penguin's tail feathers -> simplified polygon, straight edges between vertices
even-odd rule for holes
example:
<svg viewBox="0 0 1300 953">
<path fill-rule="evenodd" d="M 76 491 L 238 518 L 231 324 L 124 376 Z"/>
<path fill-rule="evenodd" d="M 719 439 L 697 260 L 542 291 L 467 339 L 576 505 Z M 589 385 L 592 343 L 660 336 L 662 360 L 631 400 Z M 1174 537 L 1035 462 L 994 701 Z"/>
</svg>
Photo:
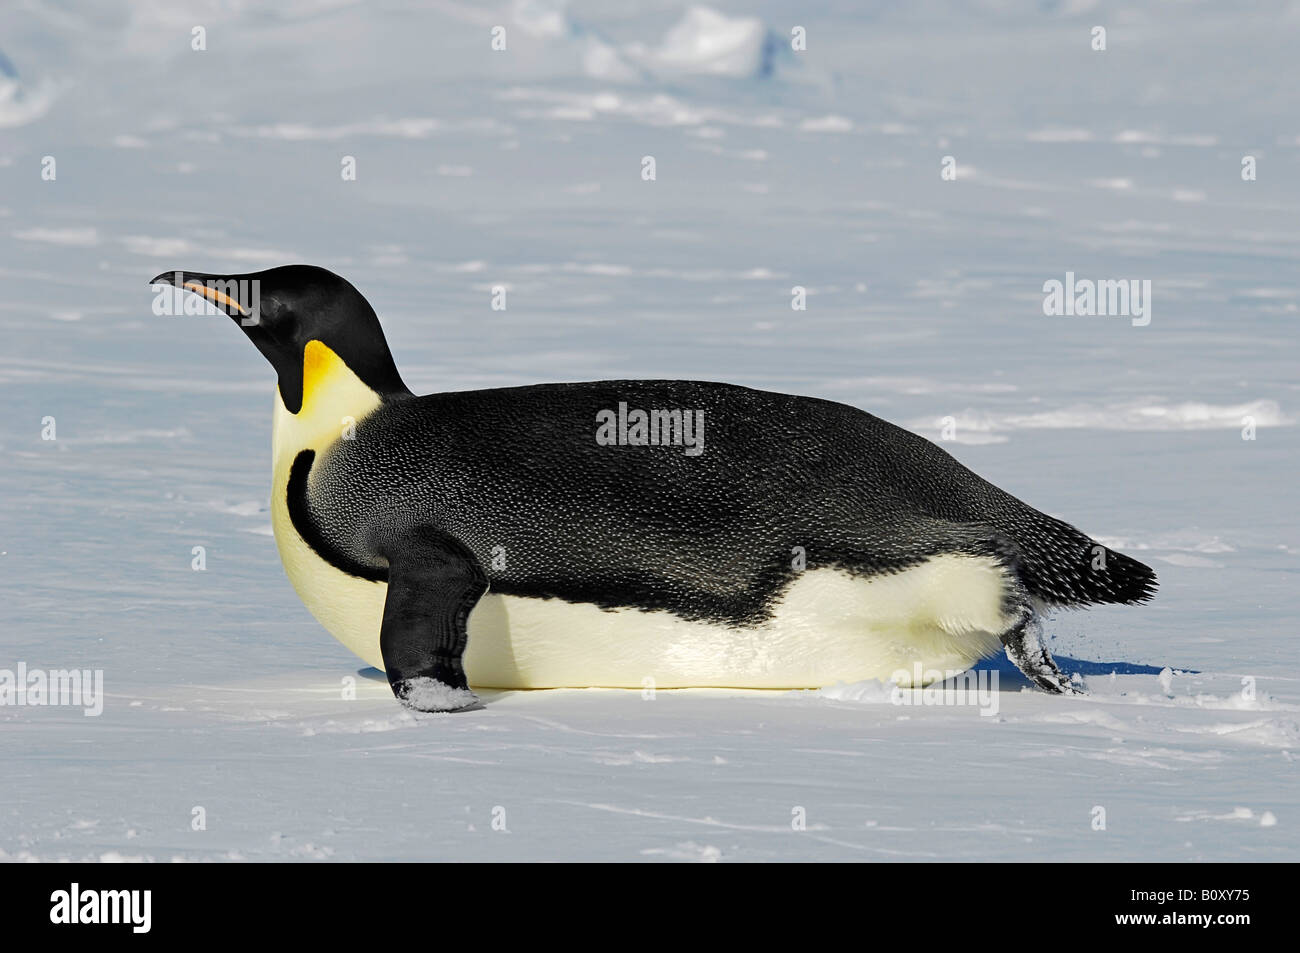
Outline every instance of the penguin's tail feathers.
<svg viewBox="0 0 1300 953">
<path fill-rule="evenodd" d="M 1151 600 L 1157 589 L 1156 574 L 1149 566 L 1098 542 L 1067 523 L 1033 510 L 1020 515 L 1008 534 L 1014 539 L 1016 570 L 1026 590 L 1033 596 L 1047 603 L 1062 606 L 1082 606 L 1092 604 L 1138 604 Z"/>
</svg>

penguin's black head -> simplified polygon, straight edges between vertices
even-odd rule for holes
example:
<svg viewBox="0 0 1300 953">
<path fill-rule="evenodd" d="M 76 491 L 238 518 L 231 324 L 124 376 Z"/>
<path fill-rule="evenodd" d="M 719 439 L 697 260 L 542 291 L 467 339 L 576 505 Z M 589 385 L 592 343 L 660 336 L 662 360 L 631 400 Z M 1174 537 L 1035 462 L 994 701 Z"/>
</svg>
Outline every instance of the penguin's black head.
<svg viewBox="0 0 1300 953">
<path fill-rule="evenodd" d="M 327 347 L 363 382 L 383 398 L 410 393 L 398 374 L 376 314 L 364 297 L 345 279 L 325 269 L 307 265 L 289 265 L 252 273 L 225 275 L 185 271 L 166 272 L 152 279 L 151 285 L 170 285 L 200 295 L 233 318 L 277 372 L 280 396 L 289 412 L 299 413 L 303 402 L 304 356 L 309 343 L 316 340 Z"/>
</svg>

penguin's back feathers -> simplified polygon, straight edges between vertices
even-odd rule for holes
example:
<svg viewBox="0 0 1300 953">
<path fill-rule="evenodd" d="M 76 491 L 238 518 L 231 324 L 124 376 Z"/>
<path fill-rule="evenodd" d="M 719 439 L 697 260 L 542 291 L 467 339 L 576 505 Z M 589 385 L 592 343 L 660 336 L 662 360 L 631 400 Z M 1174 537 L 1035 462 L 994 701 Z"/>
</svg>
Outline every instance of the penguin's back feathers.
<svg viewBox="0 0 1300 953">
<path fill-rule="evenodd" d="M 995 556 L 1016 573 L 1028 594 L 1055 605 L 1143 601 L 1153 594 L 1156 577 L 1147 566 L 1102 546 L 1069 525 L 1037 511 L 979 477 L 933 443 L 858 409 L 834 402 L 698 381 L 601 381 L 449 393 L 388 400 L 318 461 L 309 481 L 310 518 L 348 561 L 382 571 L 385 545 L 410 526 L 433 526 L 460 540 L 486 566 L 499 565 L 490 575 L 493 592 L 568 599 L 613 608 L 668 609 L 683 617 L 749 625 L 762 620 L 796 573 L 799 552 L 809 567 L 832 567 L 865 576 L 893 573 L 945 552 Z M 687 442 L 635 443 L 633 411 L 690 423 L 699 453 Z M 600 442 L 598 433 L 613 420 L 615 441 Z"/>
</svg>

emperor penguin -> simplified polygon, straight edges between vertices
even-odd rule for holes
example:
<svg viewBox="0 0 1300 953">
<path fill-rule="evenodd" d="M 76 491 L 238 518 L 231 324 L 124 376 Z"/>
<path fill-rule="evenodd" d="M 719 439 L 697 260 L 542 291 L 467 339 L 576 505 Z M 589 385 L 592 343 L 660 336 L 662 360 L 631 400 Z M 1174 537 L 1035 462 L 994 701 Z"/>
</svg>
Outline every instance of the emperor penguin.
<svg viewBox="0 0 1300 953">
<path fill-rule="evenodd" d="M 399 374 L 375 312 L 352 283 L 318 266 L 290 265 L 250 274 L 163 273 L 150 282 L 198 293 L 233 319 L 277 372 L 272 428 L 271 524 L 283 566 L 298 595 L 318 621 L 356 655 L 385 672 L 397 700 L 420 711 L 455 711 L 479 705 L 471 687 L 510 689 L 561 687 L 712 687 L 798 689 L 874 678 L 914 687 L 953 675 L 1000 650 L 1039 688 L 1056 694 L 1079 691 L 1049 653 L 1039 620 L 1051 608 L 1147 601 L 1157 588 L 1154 571 L 986 482 L 933 443 L 854 407 L 819 399 L 694 380 L 610 380 L 414 395 Z"/>
</svg>

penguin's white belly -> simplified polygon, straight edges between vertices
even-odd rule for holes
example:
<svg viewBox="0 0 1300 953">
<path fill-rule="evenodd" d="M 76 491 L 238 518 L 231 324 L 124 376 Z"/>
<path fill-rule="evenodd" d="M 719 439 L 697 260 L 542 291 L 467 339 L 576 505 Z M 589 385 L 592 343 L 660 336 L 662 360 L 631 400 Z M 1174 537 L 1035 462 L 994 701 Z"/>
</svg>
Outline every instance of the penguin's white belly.
<svg viewBox="0 0 1300 953">
<path fill-rule="evenodd" d="M 767 622 L 752 628 L 684 620 L 666 611 L 604 610 L 594 605 L 487 593 L 470 616 L 465 666 L 470 685 L 483 688 L 658 687 L 808 688 L 873 678 L 911 684 L 913 671 L 949 673 L 962 670 L 1000 648 L 998 634 L 1011 624 L 1002 609 L 1006 580 L 1003 569 L 987 558 L 943 554 L 895 574 L 863 578 L 832 569 L 809 569 L 790 585 Z M 384 668 L 378 641 L 387 586 L 345 574 L 317 556 L 295 531 L 279 493 L 273 504 L 273 523 L 285 570 L 306 607 L 344 645 L 375 668 Z"/>
<path fill-rule="evenodd" d="M 767 623 L 754 627 L 732 627 L 714 623 L 685 621 L 665 611 L 613 610 L 563 601 L 487 595 L 471 616 L 465 667 L 472 686 L 510 688 L 581 687 L 585 686 L 674 688 L 698 686 L 783 689 L 817 687 L 872 678 L 910 684 L 918 664 L 924 673 L 961 671 L 1000 648 L 998 633 L 1010 624 L 1001 611 L 1005 577 L 993 561 L 943 555 L 904 573 L 865 579 L 832 569 L 808 570 L 790 586 Z"/>
</svg>

